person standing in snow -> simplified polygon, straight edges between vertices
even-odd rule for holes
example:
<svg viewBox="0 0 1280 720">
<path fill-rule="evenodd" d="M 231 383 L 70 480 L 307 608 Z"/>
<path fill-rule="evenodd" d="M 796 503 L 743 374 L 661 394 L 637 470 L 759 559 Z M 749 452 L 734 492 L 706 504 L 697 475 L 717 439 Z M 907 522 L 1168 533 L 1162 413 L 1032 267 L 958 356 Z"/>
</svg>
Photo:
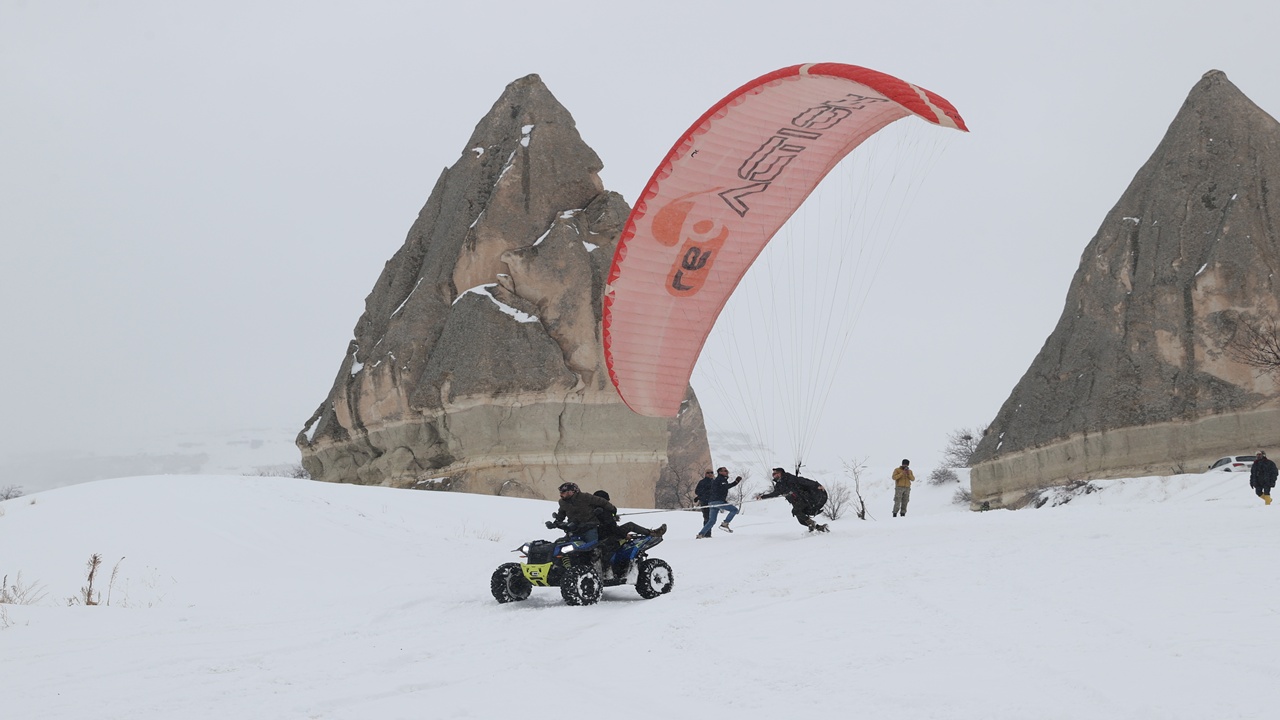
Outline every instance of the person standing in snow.
<svg viewBox="0 0 1280 720">
<path fill-rule="evenodd" d="M 915 478 L 913 473 L 909 466 L 909 459 L 903 459 L 901 465 L 893 471 L 892 475 L 895 485 L 893 508 L 893 517 L 905 516 L 910 495 L 911 485 Z"/>
<path fill-rule="evenodd" d="M 1267 505 L 1272 504 L 1271 492 L 1276 483 L 1278 473 L 1276 464 L 1268 459 L 1264 451 L 1258 450 L 1250 472 L 1250 485 L 1256 493 Z"/>
<path fill-rule="evenodd" d="M 808 527 L 809 531 L 828 532 L 828 525 L 816 523 L 813 517 L 821 512 L 827 501 L 828 497 L 824 487 L 815 481 L 788 473 L 781 467 L 772 468 L 773 489 L 770 493 L 756 494 L 755 499 L 760 500 L 784 496 L 792 506 L 792 514 L 799 523 Z"/>
<path fill-rule="evenodd" d="M 738 507 L 728 503 L 728 494 L 730 489 L 740 483 L 742 479 L 740 476 L 731 483 L 728 479 L 728 470 L 724 467 L 720 467 L 711 482 L 709 493 L 709 501 L 704 511 L 708 515 L 704 519 L 704 525 L 699 535 L 703 537 L 710 537 L 713 528 L 720 510 L 725 509 L 728 514 L 720 526 L 723 530 L 732 533 L 730 523 L 739 511 Z"/>
<path fill-rule="evenodd" d="M 714 471 L 707 469 L 695 488 L 695 504 L 701 508 L 704 521 L 704 529 L 699 532 L 695 539 L 711 538 L 711 533 L 709 528 L 713 515 L 710 508 L 714 484 Z"/>
</svg>

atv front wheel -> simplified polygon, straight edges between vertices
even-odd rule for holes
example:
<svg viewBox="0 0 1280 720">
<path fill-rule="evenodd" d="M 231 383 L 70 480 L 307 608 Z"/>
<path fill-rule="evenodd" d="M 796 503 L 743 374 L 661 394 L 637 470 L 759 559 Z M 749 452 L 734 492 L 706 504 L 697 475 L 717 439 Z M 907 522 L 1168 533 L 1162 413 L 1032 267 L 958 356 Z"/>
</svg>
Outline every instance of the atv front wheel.
<svg viewBox="0 0 1280 720">
<path fill-rule="evenodd" d="M 602 594 L 602 584 L 598 573 L 593 567 L 584 565 L 567 568 L 560 582 L 560 588 L 563 599 L 569 605 L 588 605 L 595 604 L 600 598 Z"/>
<path fill-rule="evenodd" d="M 673 589 L 674 581 L 673 573 L 669 565 L 661 559 L 651 558 L 642 561 L 639 566 L 639 577 L 635 586 L 639 595 L 646 599 L 652 599 L 669 592 Z"/>
<path fill-rule="evenodd" d="M 525 576 L 519 563 L 507 563 L 498 567 L 491 577 L 491 592 L 494 598 L 500 603 L 526 600 L 531 594 L 532 586 Z"/>
</svg>

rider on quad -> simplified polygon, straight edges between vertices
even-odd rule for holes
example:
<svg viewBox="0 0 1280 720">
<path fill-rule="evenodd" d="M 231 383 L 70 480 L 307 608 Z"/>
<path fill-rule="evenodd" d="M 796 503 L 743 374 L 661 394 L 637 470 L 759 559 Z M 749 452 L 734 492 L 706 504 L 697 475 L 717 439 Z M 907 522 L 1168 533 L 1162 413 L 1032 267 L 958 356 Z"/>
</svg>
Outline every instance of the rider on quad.
<svg viewBox="0 0 1280 720">
<path fill-rule="evenodd" d="M 600 519 L 596 512 L 597 507 L 602 509 L 611 516 L 616 513 L 616 509 L 608 500 L 592 495 L 582 493 L 576 483 L 566 482 L 559 486 L 560 497 L 558 510 L 553 515 L 553 520 L 545 524 L 548 529 L 554 528 L 566 520 L 585 541 L 594 543 L 599 541 L 599 533 Z"/>
<path fill-rule="evenodd" d="M 601 516 L 614 517 L 617 511 L 609 501 L 594 495 L 582 493 L 578 485 L 572 482 L 564 482 L 559 487 L 559 506 L 552 519 L 545 524 L 548 529 L 567 526 L 580 538 L 590 544 L 594 544 L 593 554 L 599 562 L 602 576 L 606 570 L 600 534 Z"/>
</svg>

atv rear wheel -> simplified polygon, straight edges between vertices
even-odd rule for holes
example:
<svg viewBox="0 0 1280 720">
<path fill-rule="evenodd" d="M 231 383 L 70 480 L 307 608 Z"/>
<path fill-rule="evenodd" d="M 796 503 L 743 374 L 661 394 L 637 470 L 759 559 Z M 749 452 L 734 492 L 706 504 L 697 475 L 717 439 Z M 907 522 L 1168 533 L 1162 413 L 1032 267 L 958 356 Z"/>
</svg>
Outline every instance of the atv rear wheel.
<svg viewBox="0 0 1280 720">
<path fill-rule="evenodd" d="M 494 598 L 500 603 L 526 600 L 531 594 L 532 586 L 525 576 L 519 563 L 507 563 L 498 567 L 491 577 L 491 592 Z"/>
<path fill-rule="evenodd" d="M 602 585 L 600 576 L 593 566 L 575 566 L 566 569 L 560 583 L 560 588 L 563 599 L 569 605 L 588 605 L 595 604 L 600 598 L 602 594 Z"/>
<path fill-rule="evenodd" d="M 674 584 L 674 576 L 670 567 L 664 560 L 653 558 L 642 560 L 639 566 L 639 576 L 635 586 L 639 595 L 646 599 L 652 599 L 672 591 Z"/>
</svg>

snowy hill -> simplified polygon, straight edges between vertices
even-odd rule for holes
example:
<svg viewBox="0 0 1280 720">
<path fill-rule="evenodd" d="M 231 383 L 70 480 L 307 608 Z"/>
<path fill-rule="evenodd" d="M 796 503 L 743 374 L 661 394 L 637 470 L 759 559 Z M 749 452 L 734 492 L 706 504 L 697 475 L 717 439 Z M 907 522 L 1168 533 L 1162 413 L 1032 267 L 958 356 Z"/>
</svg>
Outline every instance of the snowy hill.
<svg viewBox="0 0 1280 720">
<path fill-rule="evenodd" d="M 1264 507 L 1248 490 L 1246 476 L 1221 474 L 1100 482 L 1062 506 L 971 514 L 950 503 L 956 486 L 917 486 L 908 518 L 890 519 L 887 482 L 865 490 L 876 521 L 842 517 L 829 535 L 807 535 L 779 500 L 749 503 L 730 534 L 696 542 L 697 513 L 645 514 L 629 519 L 673 528 L 654 552 L 675 569 L 674 592 L 645 601 L 631 587 L 609 588 L 597 606 L 568 607 L 555 589 L 537 589 L 527 602 L 499 606 L 488 594 L 489 575 L 521 542 L 543 536 L 551 502 L 338 485 L 263 477 L 159 476 L 97 481 L 0 502 L 0 573 L 40 602 L 0 605 L 0 670 L 3 717 L 27 719 L 364 718 L 736 718 L 1172 718 L 1271 717 L 1280 577 L 1267 566 L 1280 507 Z M 102 605 L 67 604 L 85 584 L 85 562 L 96 552 L 104 559 L 95 583 Z"/>
</svg>

